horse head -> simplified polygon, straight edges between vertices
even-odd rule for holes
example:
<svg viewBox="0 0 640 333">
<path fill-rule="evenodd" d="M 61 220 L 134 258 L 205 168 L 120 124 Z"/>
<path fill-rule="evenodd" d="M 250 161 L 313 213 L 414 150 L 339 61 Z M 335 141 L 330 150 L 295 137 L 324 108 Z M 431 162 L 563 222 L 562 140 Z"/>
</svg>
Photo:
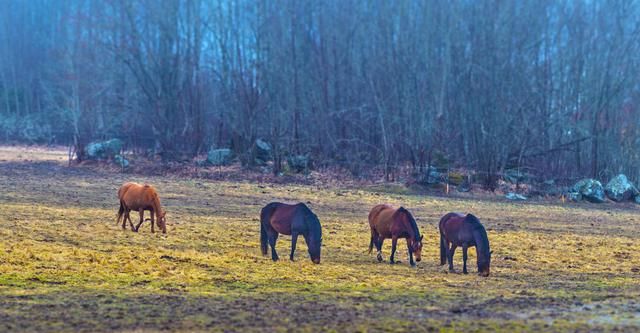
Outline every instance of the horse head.
<svg viewBox="0 0 640 333">
<path fill-rule="evenodd" d="M 423 234 L 419 237 L 419 239 L 415 239 L 412 241 L 410 246 L 411 246 L 412 251 L 415 256 L 415 260 L 418 262 L 422 261 L 421 260 L 421 255 Z"/>
<path fill-rule="evenodd" d="M 166 211 L 162 210 L 161 213 L 158 214 L 158 217 L 157 226 L 163 230 L 163 233 L 166 233 Z"/>
<path fill-rule="evenodd" d="M 478 253 L 478 275 L 485 277 L 488 277 L 490 274 L 490 268 L 491 256 L 492 252 L 487 249 L 483 250 L 479 250 Z"/>
<path fill-rule="evenodd" d="M 305 236 L 305 241 L 308 247 L 308 251 L 312 261 L 315 264 L 319 264 L 321 256 L 322 236 L 322 232 L 321 227 L 319 221 L 315 215 L 313 217 L 315 221 L 312 225 L 309 232 Z"/>
</svg>

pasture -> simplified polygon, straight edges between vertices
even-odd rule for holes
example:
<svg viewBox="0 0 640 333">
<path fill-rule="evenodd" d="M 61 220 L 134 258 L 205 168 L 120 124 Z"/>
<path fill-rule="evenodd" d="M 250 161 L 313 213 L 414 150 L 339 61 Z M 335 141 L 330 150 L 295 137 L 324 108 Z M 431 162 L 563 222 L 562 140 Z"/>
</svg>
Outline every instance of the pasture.
<svg viewBox="0 0 640 333">
<path fill-rule="evenodd" d="M 0 331 L 85 331 L 319 331 L 579 331 L 629 331 L 640 330 L 640 217 L 637 206 L 542 203 L 515 203 L 397 194 L 380 191 L 381 186 L 356 188 L 225 182 L 179 177 L 148 177 L 64 166 L 64 152 L 26 152 L 12 148 L 0 148 Z M 323 226 L 322 264 L 311 264 L 303 238 L 298 239 L 297 262 L 287 260 L 291 237 L 281 236 L 277 244 L 281 260 L 275 263 L 260 254 L 259 213 L 262 206 L 274 200 L 289 202 L 304 201 L 318 216 Z M 400 241 L 397 257 L 402 264 L 378 263 L 374 254 L 367 255 L 370 234 L 367 219 L 368 210 L 377 203 L 402 204 L 412 212 L 424 237 L 422 260 L 414 269 L 407 264 L 405 240 Z M 475 250 L 469 249 L 469 275 L 462 275 L 461 250 L 454 257 L 457 273 L 451 274 L 439 262 L 437 222 L 448 211 L 474 212 L 486 227 L 493 252 L 490 278 L 476 276 Z M 167 234 L 151 234 L 149 222 L 144 223 L 137 234 L 114 223 L 118 205 L 115 191 L 128 180 L 155 184 L 167 213 Z M 385 261 L 390 255 L 390 240 L 383 247 Z"/>
</svg>

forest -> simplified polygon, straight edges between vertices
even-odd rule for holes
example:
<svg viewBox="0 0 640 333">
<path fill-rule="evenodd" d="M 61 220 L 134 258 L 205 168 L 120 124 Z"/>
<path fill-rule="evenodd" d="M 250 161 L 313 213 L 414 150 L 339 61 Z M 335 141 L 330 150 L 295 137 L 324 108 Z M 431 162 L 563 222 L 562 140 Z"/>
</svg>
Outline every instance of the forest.
<svg viewBox="0 0 640 333">
<path fill-rule="evenodd" d="M 67 145 L 81 161 L 88 143 L 118 137 L 129 151 L 150 152 L 164 161 L 187 161 L 214 148 L 229 148 L 244 167 L 255 166 L 256 140 L 261 139 L 273 148 L 273 170 L 276 174 L 291 157 L 306 156 L 315 168 L 338 166 L 358 176 L 372 169 L 383 170 L 388 180 L 399 170 L 428 167 L 465 168 L 486 176 L 486 183 L 508 169 L 524 170 L 540 179 L 608 178 L 623 172 L 636 182 L 640 179 L 640 8 L 638 1 L 456 0 L 452 1 L 264 0 L 32 0 L 4 2 L 0 17 L 0 142 Z"/>
</svg>

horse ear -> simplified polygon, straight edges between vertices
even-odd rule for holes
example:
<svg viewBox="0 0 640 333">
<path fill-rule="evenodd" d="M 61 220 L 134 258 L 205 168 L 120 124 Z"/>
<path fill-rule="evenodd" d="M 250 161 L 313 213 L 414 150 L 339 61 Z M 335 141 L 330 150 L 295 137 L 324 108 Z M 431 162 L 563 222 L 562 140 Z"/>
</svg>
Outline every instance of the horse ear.
<svg viewBox="0 0 640 333">
<path fill-rule="evenodd" d="M 491 250 L 490 253 L 491 255 L 493 252 L 493 250 Z"/>
<path fill-rule="evenodd" d="M 421 242 L 422 240 L 424 236 L 425 235 L 421 235 L 420 240 Z"/>
</svg>

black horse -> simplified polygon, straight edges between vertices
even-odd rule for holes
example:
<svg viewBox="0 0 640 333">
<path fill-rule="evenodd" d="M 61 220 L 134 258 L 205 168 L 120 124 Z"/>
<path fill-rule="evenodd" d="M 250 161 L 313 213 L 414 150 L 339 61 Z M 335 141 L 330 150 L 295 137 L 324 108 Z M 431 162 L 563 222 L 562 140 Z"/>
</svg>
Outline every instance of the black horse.
<svg viewBox="0 0 640 333">
<path fill-rule="evenodd" d="M 453 258 L 454 252 L 457 246 L 461 246 L 463 251 L 463 273 L 467 275 L 467 251 L 468 247 L 476 247 L 477 256 L 478 274 L 482 276 L 489 276 L 490 272 L 491 251 L 487 234 L 485 229 L 478 219 L 473 214 L 464 215 L 456 213 L 448 213 L 439 221 L 440 239 L 440 249 L 441 265 L 444 265 L 448 260 L 449 264 L 449 271 L 453 271 Z"/>
<path fill-rule="evenodd" d="M 263 255 L 267 255 L 268 245 L 271 245 L 272 258 L 275 262 L 279 259 L 276 250 L 276 242 L 279 234 L 292 235 L 292 240 L 290 260 L 293 261 L 298 236 L 302 235 L 305 239 L 312 262 L 316 264 L 320 264 L 320 258 L 322 238 L 322 229 L 318 217 L 303 203 L 292 205 L 277 202 L 273 202 L 265 206 L 261 211 L 261 249 Z"/>
</svg>

